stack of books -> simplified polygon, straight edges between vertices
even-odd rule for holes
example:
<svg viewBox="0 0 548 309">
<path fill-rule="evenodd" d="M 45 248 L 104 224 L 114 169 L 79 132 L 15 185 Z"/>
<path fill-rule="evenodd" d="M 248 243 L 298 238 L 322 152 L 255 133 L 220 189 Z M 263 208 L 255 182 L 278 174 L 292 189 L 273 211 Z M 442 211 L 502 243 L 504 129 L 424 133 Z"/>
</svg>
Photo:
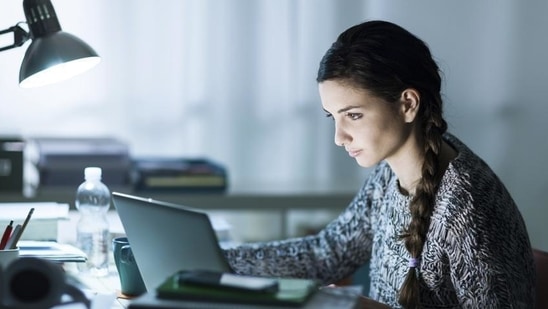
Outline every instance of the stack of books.
<svg viewBox="0 0 548 309">
<path fill-rule="evenodd" d="M 132 163 L 132 180 L 135 191 L 166 191 L 189 192 L 215 192 L 222 193 L 226 191 L 228 184 L 226 169 L 219 164 L 207 159 L 169 158 L 142 158 L 140 159 L 134 159 Z"/>
</svg>

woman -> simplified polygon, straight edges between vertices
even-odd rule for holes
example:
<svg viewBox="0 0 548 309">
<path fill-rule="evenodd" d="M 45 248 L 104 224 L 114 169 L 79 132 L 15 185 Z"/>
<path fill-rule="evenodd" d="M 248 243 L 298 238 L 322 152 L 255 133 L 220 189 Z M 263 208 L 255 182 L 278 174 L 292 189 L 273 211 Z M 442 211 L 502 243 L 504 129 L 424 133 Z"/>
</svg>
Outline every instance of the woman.
<svg viewBox="0 0 548 309">
<path fill-rule="evenodd" d="M 401 27 L 385 21 L 369 21 L 350 28 L 341 34 L 322 59 L 317 78 L 323 108 L 335 126 L 335 143 L 343 148 L 363 167 L 375 167 L 347 209 L 316 235 L 267 243 L 247 244 L 225 251 L 231 265 L 238 274 L 316 278 L 328 284 L 350 275 L 359 267 L 369 261 L 371 285 L 369 297 L 364 299 L 371 308 L 384 305 L 397 308 L 533 308 L 534 290 L 534 265 L 528 234 L 520 213 L 508 191 L 488 165 L 456 137 L 446 132 L 448 126 L 442 116 L 441 81 L 438 67 L 425 43 Z"/>
</svg>

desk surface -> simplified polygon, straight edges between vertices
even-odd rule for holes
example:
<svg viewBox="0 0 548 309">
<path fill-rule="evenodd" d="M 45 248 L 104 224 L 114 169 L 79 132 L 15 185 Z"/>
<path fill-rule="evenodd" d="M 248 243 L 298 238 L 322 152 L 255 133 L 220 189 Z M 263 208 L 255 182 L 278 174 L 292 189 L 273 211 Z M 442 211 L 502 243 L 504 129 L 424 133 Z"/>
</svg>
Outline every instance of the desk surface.
<svg viewBox="0 0 548 309">
<path fill-rule="evenodd" d="M 214 194 L 206 195 L 184 194 L 149 194 L 144 193 L 140 195 L 178 204 L 189 205 L 206 210 L 250 210 L 257 211 L 270 210 L 281 211 L 283 218 L 288 210 L 340 210 L 345 208 L 351 200 L 354 195 L 346 193 L 337 193 L 271 194 Z M 113 263 L 110 267 L 112 274 L 103 278 L 91 278 L 76 273 L 77 278 L 86 286 L 87 293 L 95 297 L 97 301 L 108 303 L 111 308 L 128 308 L 129 300 L 115 298 L 120 285 Z M 64 189 L 59 191 L 54 190 L 42 193 L 34 198 L 24 198 L 16 194 L 3 194 L 0 200 L 4 202 L 18 202 L 55 201 L 73 204 L 73 190 Z M 75 231 L 78 215 L 77 211 L 71 211 L 69 220 L 59 222 L 59 232 L 58 241 L 64 243 L 75 243 Z M 109 220 L 112 236 L 123 233 L 122 225 L 115 211 L 110 211 Z M 282 224 L 282 234 L 285 230 L 285 224 Z M 108 308 L 103 305 L 97 308 Z"/>
<path fill-rule="evenodd" d="M 69 279 L 72 278 L 81 286 L 79 286 L 96 304 L 93 308 L 99 308 L 103 309 L 108 308 L 122 309 L 127 308 L 157 308 L 155 307 L 139 307 L 139 303 L 143 305 L 157 302 L 149 295 L 144 295 L 145 298 L 135 302 L 136 306 L 129 306 L 134 301 L 118 298 L 120 287 L 120 283 L 113 260 L 111 253 L 109 268 L 110 272 L 108 276 L 98 278 L 85 275 L 78 272 L 76 263 L 66 263 L 65 266 Z M 351 301 L 358 297 L 339 292 L 339 294 L 327 295 L 322 293 L 314 297 L 305 308 L 312 308 L 316 309 L 327 308 L 353 308 Z M 59 240 L 66 243 L 72 243 L 75 233 L 68 232 L 75 228 L 77 213 L 72 211 L 72 220 L 65 221 L 60 228 L 60 235 L 64 236 Z M 121 234 L 123 231 L 119 219 L 116 213 L 112 212 L 109 217 L 111 224 L 111 231 L 118 230 Z M 168 301 L 158 308 L 180 308 L 180 304 L 173 303 Z M 251 306 L 245 307 L 239 306 L 238 309 L 250 308 L 271 309 L 268 307 L 261 307 Z M 207 306 L 203 307 L 191 305 L 193 309 L 204 308 L 211 308 Z M 346 291 L 342 288 L 340 289 L 327 289 L 330 291 Z M 232 305 L 218 308 L 234 308 Z M 354 295 L 359 292 L 354 291 Z"/>
<path fill-rule="evenodd" d="M 92 308 L 102 308 L 100 309 L 114 308 L 118 309 L 127 308 L 128 300 L 120 298 L 118 298 L 120 289 L 120 283 L 116 269 L 113 263 L 109 266 L 110 273 L 104 277 L 95 277 L 79 272 L 76 263 L 66 263 L 64 266 L 67 276 L 67 282 L 82 290 L 88 298 L 92 300 Z"/>
</svg>

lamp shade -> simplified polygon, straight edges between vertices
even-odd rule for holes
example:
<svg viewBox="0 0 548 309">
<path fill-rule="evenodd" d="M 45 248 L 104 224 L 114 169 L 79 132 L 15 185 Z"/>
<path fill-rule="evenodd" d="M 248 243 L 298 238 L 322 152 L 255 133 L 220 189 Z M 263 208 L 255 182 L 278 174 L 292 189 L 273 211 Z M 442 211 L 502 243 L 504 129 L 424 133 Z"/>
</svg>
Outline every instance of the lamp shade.
<svg viewBox="0 0 548 309">
<path fill-rule="evenodd" d="M 68 79 L 74 76 L 84 72 L 98 64 L 100 62 L 100 58 L 96 52 L 87 44 L 75 36 L 62 31 L 58 31 L 39 37 L 35 37 L 26 52 L 20 68 L 19 81 L 22 88 L 38 87 Z"/>
</svg>

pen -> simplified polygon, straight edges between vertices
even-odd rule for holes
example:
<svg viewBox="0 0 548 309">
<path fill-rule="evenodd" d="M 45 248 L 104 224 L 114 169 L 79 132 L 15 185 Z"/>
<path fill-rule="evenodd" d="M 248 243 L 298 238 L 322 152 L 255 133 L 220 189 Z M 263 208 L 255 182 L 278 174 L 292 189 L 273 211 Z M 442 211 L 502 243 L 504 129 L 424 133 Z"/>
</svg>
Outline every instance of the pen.
<svg viewBox="0 0 548 309">
<path fill-rule="evenodd" d="M 31 208 L 23 224 L 17 234 L 13 233 L 14 234 L 13 237 L 15 237 L 11 245 L 8 249 L 15 249 L 18 242 L 31 217 L 34 211 L 34 208 Z"/>
<path fill-rule="evenodd" d="M 20 233 L 21 229 L 21 224 L 17 224 L 13 230 L 13 232 L 6 245 L 4 249 L 8 250 L 9 249 L 14 249 L 16 248 L 16 244 L 19 238 Z"/>
<path fill-rule="evenodd" d="M 5 247 L 7 243 L 9 238 L 10 238 L 13 227 L 13 220 L 11 220 L 9 224 L 6 228 L 2 236 L 0 243 L 0 250 L 3 250 Z"/>
</svg>

